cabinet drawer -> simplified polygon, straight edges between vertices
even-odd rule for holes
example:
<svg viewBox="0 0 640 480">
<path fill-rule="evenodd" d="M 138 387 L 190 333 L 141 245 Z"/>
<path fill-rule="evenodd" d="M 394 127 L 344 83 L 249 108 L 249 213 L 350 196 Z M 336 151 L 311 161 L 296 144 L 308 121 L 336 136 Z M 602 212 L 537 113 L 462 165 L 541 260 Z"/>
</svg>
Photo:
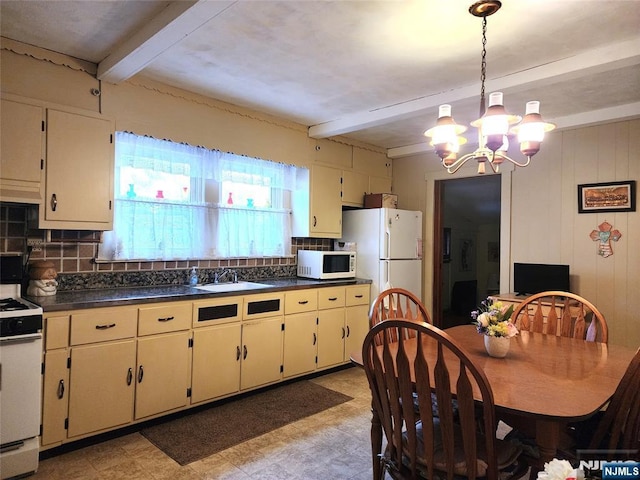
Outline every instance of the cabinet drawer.
<svg viewBox="0 0 640 480">
<path fill-rule="evenodd" d="M 346 306 L 365 305 L 369 305 L 370 291 L 370 285 L 358 285 L 360 286 L 346 287 Z"/>
<path fill-rule="evenodd" d="M 328 288 L 322 288 L 318 290 L 318 310 L 345 307 L 345 287 L 330 287 Z"/>
<path fill-rule="evenodd" d="M 222 297 L 198 301 L 193 302 L 193 317 L 192 322 L 194 328 L 209 325 L 219 324 L 240 321 L 242 317 L 243 301 L 243 297 Z"/>
<path fill-rule="evenodd" d="M 191 320 L 192 306 L 191 302 L 183 302 L 179 303 L 164 303 L 152 306 L 138 308 L 138 335 L 141 336 L 189 329 L 191 325 Z"/>
<path fill-rule="evenodd" d="M 271 317 L 284 314 L 284 293 L 268 293 L 266 294 L 257 294 L 244 297 L 243 320 L 263 318 Z"/>
<path fill-rule="evenodd" d="M 318 294 L 316 289 L 305 289 L 297 291 L 285 293 L 285 314 L 289 315 L 292 314 L 317 310 L 318 302 Z"/>
<path fill-rule="evenodd" d="M 137 309 L 133 307 L 131 308 L 104 308 L 89 310 L 77 313 L 72 313 L 71 318 L 71 345 L 77 345 L 107 341 L 119 339 L 135 337 L 137 328 Z"/>
<path fill-rule="evenodd" d="M 45 337 L 45 350 L 49 350 L 67 347 L 69 342 L 69 327 L 70 323 L 69 319 L 69 315 L 64 315 L 60 316 L 45 317 L 44 321 Z"/>
</svg>

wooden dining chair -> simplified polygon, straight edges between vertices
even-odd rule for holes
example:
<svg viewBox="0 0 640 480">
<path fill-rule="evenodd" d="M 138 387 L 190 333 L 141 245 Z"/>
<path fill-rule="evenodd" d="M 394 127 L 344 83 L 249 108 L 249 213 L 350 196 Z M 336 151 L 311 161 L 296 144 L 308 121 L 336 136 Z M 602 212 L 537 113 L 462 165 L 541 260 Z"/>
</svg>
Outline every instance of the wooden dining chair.
<svg viewBox="0 0 640 480">
<path fill-rule="evenodd" d="M 484 477 L 491 480 L 496 480 L 503 469 L 515 469 L 520 451 L 518 447 L 496 438 L 496 417 L 492 390 L 484 373 L 452 338 L 443 331 L 431 325 L 403 319 L 388 319 L 373 326 L 363 342 L 363 364 L 372 394 L 372 415 L 371 438 L 374 480 L 379 480 L 387 474 L 395 479 L 444 478 L 463 477 L 469 479 Z M 424 354 L 427 349 L 435 349 L 438 359 L 434 362 L 428 362 Z M 438 417 L 432 415 L 432 391 L 438 401 L 440 413 Z M 421 408 L 417 411 L 410 406 L 416 391 Z M 452 403 L 456 398 L 459 414 L 454 418 Z M 483 424 L 482 434 L 476 428 L 479 421 Z M 382 452 L 383 434 L 387 445 Z M 376 339 L 379 335 L 383 340 L 379 346 Z"/>
<path fill-rule="evenodd" d="M 420 323 L 424 322 L 429 324 L 433 323 L 430 316 L 421 302 L 419 298 L 409 291 L 401 288 L 391 288 L 381 292 L 372 303 L 369 314 L 369 324 L 370 328 L 385 320 L 392 318 L 397 319 L 404 319 Z M 381 343 L 381 338 L 377 340 Z M 412 332 L 405 332 L 409 334 Z"/>
<path fill-rule="evenodd" d="M 594 418 L 581 422 L 573 424 L 571 428 L 575 431 L 576 449 L 607 450 L 613 453 L 623 451 L 621 450 L 640 452 L 640 349 L 638 349 L 621 380 L 605 410 L 598 413 Z"/>
<path fill-rule="evenodd" d="M 576 294 L 560 291 L 546 291 L 529 296 L 514 308 L 512 320 L 520 330 L 563 336 L 607 343 L 608 339 L 608 329 L 606 321 L 603 315 L 591 302 Z"/>
</svg>

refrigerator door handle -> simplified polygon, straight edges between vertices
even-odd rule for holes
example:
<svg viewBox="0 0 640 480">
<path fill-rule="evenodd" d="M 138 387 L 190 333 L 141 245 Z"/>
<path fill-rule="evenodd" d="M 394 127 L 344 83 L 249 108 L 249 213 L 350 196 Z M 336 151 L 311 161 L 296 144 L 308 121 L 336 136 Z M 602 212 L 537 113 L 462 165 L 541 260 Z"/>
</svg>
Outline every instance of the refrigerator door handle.
<svg viewBox="0 0 640 480">
<path fill-rule="evenodd" d="M 390 240 L 390 232 L 389 230 L 385 230 L 384 239 L 385 244 L 384 246 L 385 258 L 391 258 L 391 254 L 390 249 L 391 249 Z"/>
<path fill-rule="evenodd" d="M 387 284 L 389 284 L 389 261 L 385 260 L 384 262 L 383 260 L 383 265 L 384 271 L 383 276 L 385 283 L 385 285 L 381 285 L 380 287 L 380 291 L 384 290 L 385 289 Z"/>
</svg>

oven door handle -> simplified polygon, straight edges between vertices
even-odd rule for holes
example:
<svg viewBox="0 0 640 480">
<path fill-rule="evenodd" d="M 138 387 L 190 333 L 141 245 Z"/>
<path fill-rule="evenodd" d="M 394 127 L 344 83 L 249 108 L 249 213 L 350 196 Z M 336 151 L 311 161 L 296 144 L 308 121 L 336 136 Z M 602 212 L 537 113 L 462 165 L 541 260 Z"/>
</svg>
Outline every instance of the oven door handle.
<svg viewBox="0 0 640 480">
<path fill-rule="evenodd" d="M 1 337 L 0 340 L 0 345 L 13 345 L 18 344 L 29 343 L 37 341 L 42 338 L 42 333 L 34 333 L 36 334 L 15 335 L 17 336 Z"/>
</svg>

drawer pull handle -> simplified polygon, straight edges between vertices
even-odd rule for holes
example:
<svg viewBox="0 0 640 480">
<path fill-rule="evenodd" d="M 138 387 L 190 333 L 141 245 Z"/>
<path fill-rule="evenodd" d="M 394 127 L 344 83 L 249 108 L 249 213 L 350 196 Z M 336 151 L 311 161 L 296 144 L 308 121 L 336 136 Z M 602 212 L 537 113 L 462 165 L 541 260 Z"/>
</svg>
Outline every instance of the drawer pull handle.
<svg viewBox="0 0 640 480">
<path fill-rule="evenodd" d="M 361 294 L 357 295 L 355 295 L 355 298 L 363 298 L 363 295 Z"/>
<path fill-rule="evenodd" d="M 58 399 L 62 399 L 65 391 L 64 380 L 60 379 L 57 391 L 57 395 Z"/>
<path fill-rule="evenodd" d="M 127 378 L 127 385 L 130 386 L 132 382 L 133 377 L 132 368 L 130 368 L 128 369 Z"/>
<path fill-rule="evenodd" d="M 307 301 L 309 300 L 303 300 L 305 301 L 301 301 L 297 302 L 301 305 L 304 305 L 310 302 Z"/>
<path fill-rule="evenodd" d="M 317 340 L 317 335 L 314 331 L 313 338 L 313 344 L 315 347 Z"/>
<path fill-rule="evenodd" d="M 247 349 L 246 345 L 244 345 L 243 348 L 243 360 L 246 360 L 248 352 Z"/>
<path fill-rule="evenodd" d="M 143 379 L 144 374 L 143 367 L 142 365 L 139 366 L 138 377 L 138 383 L 141 383 Z"/>
<path fill-rule="evenodd" d="M 345 337 L 345 332 L 346 334 L 345 330 L 345 329 L 346 328 L 342 327 L 342 339 L 346 338 Z"/>
<path fill-rule="evenodd" d="M 110 324 L 104 325 L 97 325 L 94 327 L 98 330 L 103 330 L 112 328 L 116 326 L 116 324 L 114 323 Z"/>
<path fill-rule="evenodd" d="M 350 328 L 351 327 L 347 326 L 347 337 L 351 336 L 350 335 Z"/>
<path fill-rule="evenodd" d="M 336 301 L 337 299 L 337 297 L 331 297 L 327 299 L 330 301 Z"/>
<path fill-rule="evenodd" d="M 236 360 L 238 361 L 240 359 L 241 353 L 240 346 L 237 346 L 237 351 Z"/>
<path fill-rule="evenodd" d="M 54 213 L 56 211 L 58 202 L 56 194 L 54 193 L 51 198 L 51 209 Z"/>
<path fill-rule="evenodd" d="M 167 322 L 173 320 L 174 320 L 175 317 L 173 316 L 169 316 L 171 317 L 158 318 L 158 321 L 161 322 Z"/>
</svg>

